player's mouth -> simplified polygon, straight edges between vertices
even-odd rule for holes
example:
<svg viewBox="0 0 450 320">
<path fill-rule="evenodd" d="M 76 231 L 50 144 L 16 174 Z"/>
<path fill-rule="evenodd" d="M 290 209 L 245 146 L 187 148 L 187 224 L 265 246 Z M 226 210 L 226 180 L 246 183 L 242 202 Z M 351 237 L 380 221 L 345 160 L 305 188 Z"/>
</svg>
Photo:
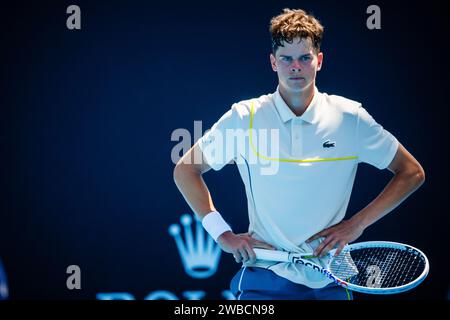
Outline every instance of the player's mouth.
<svg viewBox="0 0 450 320">
<path fill-rule="evenodd" d="M 290 77 L 289 79 L 294 81 L 298 81 L 303 80 L 305 79 L 302 77 Z"/>
</svg>

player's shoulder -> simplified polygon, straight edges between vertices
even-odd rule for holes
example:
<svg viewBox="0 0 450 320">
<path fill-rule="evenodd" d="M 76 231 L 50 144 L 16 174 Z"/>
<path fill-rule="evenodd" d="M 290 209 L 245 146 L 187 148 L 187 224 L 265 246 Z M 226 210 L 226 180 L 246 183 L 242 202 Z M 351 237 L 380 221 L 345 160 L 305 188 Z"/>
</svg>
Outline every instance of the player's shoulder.
<svg viewBox="0 0 450 320">
<path fill-rule="evenodd" d="M 258 97 L 242 100 L 237 102 L 232 105 L 232 110 L 238 114 L 241 118 L 250 116 L 251 113 L 255 114 L 262 110 L 273 107 L 273 102 L 272 98 L 273 94 L 265 94 Z"/>
<path fill-rule="evenodd" d="M 358 111 L 362 104 L 358 101 L 347 98 L 339 95 L 333 94 L 322 93 L 323 103 L 328 107 L 332 108 L 336 111 L 347 115 L 358 116 Z"/>
</svg>

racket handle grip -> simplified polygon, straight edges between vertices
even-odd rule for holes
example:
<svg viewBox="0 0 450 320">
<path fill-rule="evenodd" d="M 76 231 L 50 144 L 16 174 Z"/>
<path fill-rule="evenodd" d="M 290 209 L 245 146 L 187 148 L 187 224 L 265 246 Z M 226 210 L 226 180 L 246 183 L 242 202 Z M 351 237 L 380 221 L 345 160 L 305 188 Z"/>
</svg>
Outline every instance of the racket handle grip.
<svg viewBox="0 0 450 320">
<path fill-rule="evenodd" d="M 290 253 L 276 250 L 261 249 L 259 248 L 253 248 L 253 249 L 256 254 L 256 258 L 259 260 L 273 261 L 282 262 L 290 262 L 289 255 L 289 254 Z"/>
</svg>

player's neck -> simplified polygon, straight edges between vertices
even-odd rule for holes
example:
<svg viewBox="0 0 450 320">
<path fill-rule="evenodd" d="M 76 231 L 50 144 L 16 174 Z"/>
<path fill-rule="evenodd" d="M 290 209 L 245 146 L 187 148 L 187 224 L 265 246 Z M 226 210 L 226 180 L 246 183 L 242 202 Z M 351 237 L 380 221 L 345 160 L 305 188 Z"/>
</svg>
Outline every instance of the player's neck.
<svg viewBox="0 0 450 320">
<path fill-rule="evenodd" d="M 300 92 L 291 92 L 284 89 L 280 84 L 279 91 L 281 96 L 291 110 L 296 116 L 300 116 L 304 113 L 311 102 L 314 96 L 315 85 L 313 84 L 304 90 Z"/>
</svg>

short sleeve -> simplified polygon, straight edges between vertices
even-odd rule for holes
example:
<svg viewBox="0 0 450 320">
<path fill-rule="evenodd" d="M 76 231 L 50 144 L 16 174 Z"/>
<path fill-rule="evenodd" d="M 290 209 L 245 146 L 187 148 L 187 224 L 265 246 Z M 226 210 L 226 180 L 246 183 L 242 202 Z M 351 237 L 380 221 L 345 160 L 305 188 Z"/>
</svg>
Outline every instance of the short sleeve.
<svg viewBox="0 0 450 320">
<path fill-rule="evenodd" d="M 227 164 L 236 159 L 239 147 L 235 144 L 240 140 L 236 138 L 236 132 L 240 132 L 239 123 L 239 115 L 235 104 L 230 109 L 198 140 L 198 144 L 208 165 L 216 171 L 222 169 Z"/>
<path fill-rule="evenodd" d="M 377 123 L 374 119 L 363 107 L 358 107 L 358 114 L 357 137 L 359 162 L 364 162 L 372 165 L 380 169 L 385 169 L 392 161 L 397 151 L 399 143 L 397 139 L 388 131 L 384 129 L 381 125 Z"/>
</svg>

